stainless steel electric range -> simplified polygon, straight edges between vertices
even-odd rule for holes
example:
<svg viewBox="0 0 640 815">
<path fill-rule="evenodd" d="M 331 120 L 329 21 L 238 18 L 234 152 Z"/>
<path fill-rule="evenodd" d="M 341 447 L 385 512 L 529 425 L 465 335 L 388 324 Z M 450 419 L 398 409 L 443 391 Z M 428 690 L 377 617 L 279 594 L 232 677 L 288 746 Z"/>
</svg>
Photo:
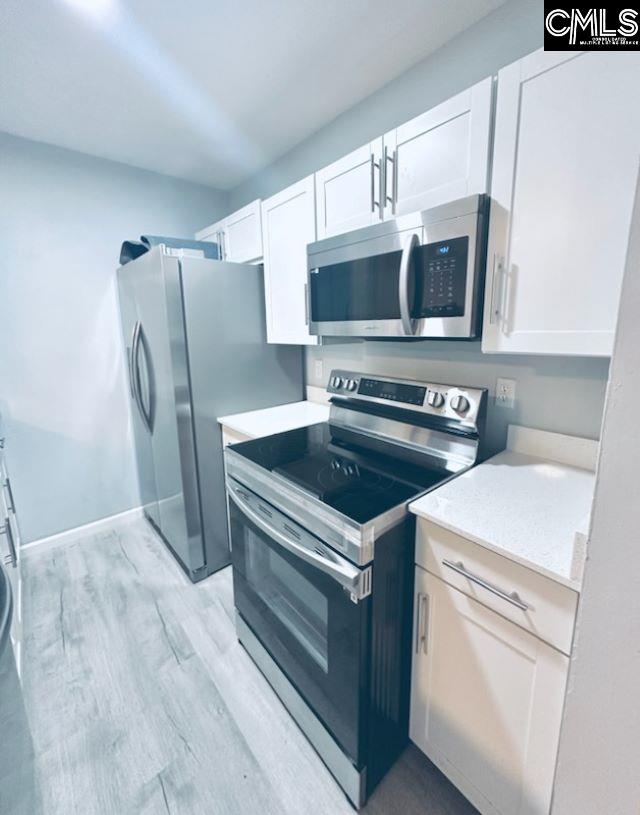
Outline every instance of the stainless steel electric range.
<svg viewBox="0 0 640 815">
<path fill-rule="evenodd" d="M 360 807 L 407 743 L 412 619 L 414 520 L 407 508 L 410 501 L 470 468 L 481 458 L 487 391 L 333 370 L 328 389 L 332 396 L 329 422 L 232 445 L 225 449 L 237 633 L 242 643 L 356 807 Z"/>
</svg>

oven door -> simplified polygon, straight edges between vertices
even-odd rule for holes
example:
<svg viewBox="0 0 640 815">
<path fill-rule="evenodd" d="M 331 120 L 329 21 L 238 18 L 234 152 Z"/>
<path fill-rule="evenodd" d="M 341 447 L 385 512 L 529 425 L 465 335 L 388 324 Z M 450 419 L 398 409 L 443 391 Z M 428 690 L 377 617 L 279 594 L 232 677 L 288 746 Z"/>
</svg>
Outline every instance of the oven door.
<svg viewBox="0 0 640 815">
<path fill-rule="evenodd" d="M 354 566 L 244 486 L 229 477 L 228 484 L 235 605 L 239 613 L 278 666 L 357 768 L 363 760 L 363 729 L 360 725 L 367 692 L 365 664 L 369 653 L 370 570 Z"/>
</svg>

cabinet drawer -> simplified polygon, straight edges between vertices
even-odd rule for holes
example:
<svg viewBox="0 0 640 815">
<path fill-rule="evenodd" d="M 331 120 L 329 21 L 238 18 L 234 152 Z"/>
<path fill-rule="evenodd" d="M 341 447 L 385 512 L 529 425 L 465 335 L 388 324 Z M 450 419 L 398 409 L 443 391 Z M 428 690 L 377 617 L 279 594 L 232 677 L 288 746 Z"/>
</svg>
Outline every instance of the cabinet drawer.
<svg viewBox="0 0 640 815">
<path fill-rule="evenodd" d="M 573 636 L 578 594 L 572 590 L 485 548 L 424 519 L 418 519 L 416 545 L 416 563 L 469 596 L 514 622 L 564 653 L 570 655 Z M 466 577 L 461 571 L 470 573 L 477 581 Z"/>
<path fill-rule="evenodd" d="M 223 426 L 222 433 L 223 447 L 236 443 L 249 440 L 253 437 L 227 427 Z"/>
</svg>

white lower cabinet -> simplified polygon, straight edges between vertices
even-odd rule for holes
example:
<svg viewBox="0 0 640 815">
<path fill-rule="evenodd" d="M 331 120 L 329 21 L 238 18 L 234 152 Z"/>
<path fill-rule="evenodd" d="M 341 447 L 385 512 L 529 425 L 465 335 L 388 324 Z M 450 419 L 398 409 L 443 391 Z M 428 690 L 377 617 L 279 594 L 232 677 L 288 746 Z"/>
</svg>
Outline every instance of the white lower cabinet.
<svg viewBox="0 0 640 815">
<path fill-rule="evenodd" d="M 567 656 L 476 600 L 417 566 L 415 584 L 414 644 L 410 730 L 410 737 L 484 815 L 545 815 L 549 812 L 569 660 Z"/>
</svg>

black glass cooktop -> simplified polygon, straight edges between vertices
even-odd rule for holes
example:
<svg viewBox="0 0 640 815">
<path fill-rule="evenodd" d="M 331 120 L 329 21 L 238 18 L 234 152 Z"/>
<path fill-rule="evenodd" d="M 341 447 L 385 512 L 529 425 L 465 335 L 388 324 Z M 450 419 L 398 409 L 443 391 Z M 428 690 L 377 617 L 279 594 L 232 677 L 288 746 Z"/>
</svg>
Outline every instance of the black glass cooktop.
<svg viewBox="0 0 640 815">
<path fill-rule="evenodd" d="M 330 506 L 359 523 L 365 523 L 392 508 L 416 496 L 450 476 L 446 470 L 418 466 L 387 455 L 375 453 L 340 439 L 332 434 L 329 423 L 323 423 L 231 445 L 231 449 L 258 465 L 287 479 Z"/>
</svg>

